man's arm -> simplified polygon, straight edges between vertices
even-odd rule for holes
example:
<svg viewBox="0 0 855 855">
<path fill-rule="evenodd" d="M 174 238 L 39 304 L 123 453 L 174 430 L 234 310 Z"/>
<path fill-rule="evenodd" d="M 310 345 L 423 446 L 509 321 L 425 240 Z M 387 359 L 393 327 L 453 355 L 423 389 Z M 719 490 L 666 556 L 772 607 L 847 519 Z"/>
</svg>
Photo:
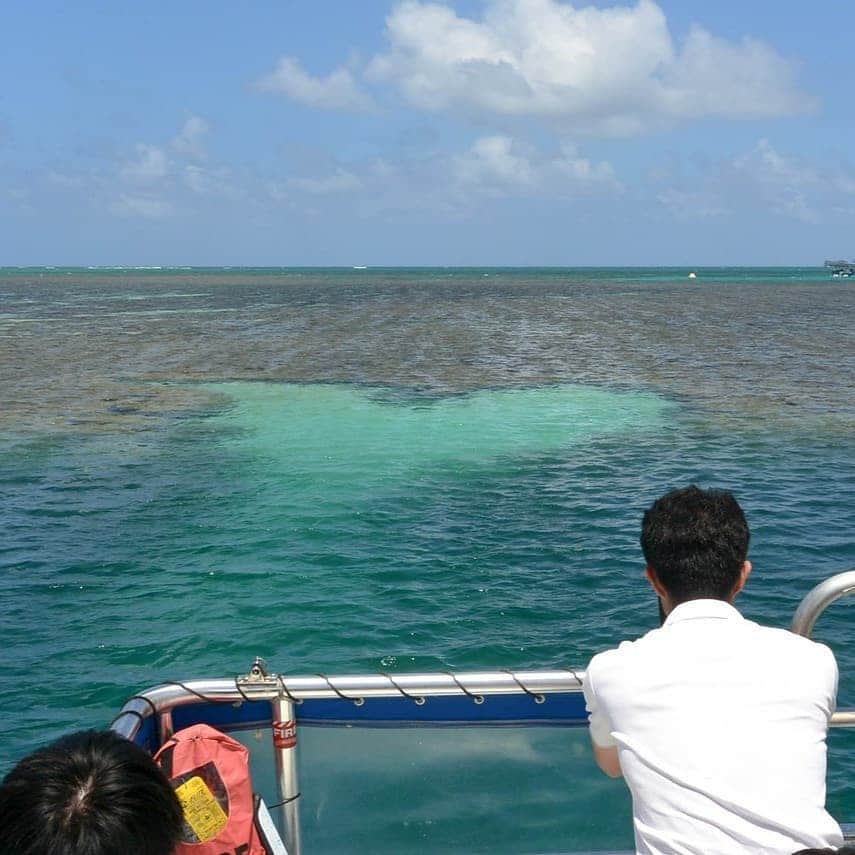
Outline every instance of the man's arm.
<svg viewBox="0 0 855 855">
<path fill-rule="evenodd" d="M 607 775 L 613 778 L 622 777 L 622 770 L 620 764 L 617 745 L 611 734 L 611 725 L 605 713 L 601 708 L 593 688 L 591 670 L 589 665 L 583 684 L 583 690 L 587 709 L 589 713 L 589 728 L 595 760 L 600 769 Z"/>
<path fill-rule="evenodd" d="M 600 769 L 608 776 L 614 778 L 622 777 L 622 769 L 620 765 L 617 746 L 603 747 L 598 745 L 592 735 L 592 742 L 595 760 Z"/>
</svg>

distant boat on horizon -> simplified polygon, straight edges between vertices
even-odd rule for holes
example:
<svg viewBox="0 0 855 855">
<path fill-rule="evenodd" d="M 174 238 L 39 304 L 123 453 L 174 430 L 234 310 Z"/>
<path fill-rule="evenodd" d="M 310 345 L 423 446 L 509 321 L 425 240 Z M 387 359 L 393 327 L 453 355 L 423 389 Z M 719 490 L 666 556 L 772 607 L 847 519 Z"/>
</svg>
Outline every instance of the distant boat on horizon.
<svg viewBox="0 0 855 855">
<path fill-rule="evenodd" d="M 845 260 L 826 260 L 823 266 L 831 268 L 833 277 L 843 278 L 847 278 L 855 276 L 855 261 L 850 262 Z"/>
</svg>

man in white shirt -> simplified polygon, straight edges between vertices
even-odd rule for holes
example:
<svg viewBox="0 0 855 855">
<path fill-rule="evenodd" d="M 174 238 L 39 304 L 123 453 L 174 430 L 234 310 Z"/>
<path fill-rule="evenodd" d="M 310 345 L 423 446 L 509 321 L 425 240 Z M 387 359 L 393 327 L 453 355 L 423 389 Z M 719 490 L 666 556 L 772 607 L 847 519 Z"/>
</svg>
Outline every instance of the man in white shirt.
<svg viewBox="0 0 855 855">
<path fill-rule="evenodd" d="M 842 846 L 841 829 L 825 810 L 826 732 L 836 701 L 837 665 L 829 648 L 783 630 L 762 627 L 743 618 L 732 604 L 752 570 L 747 558 L 749 533 L 744 514 L 731 493 L 701 490 L 693 486 L 665 494 L 645 512 L 641 538 L 647 577 L 660 600 L 664 626 L 592 658 L 584 682 L 595 760 L 610 777 L 624 776 L 632 794 L 636 852 L 660 855 L 747 855 L 789 855 L 800 848 Z"/>
</svg>

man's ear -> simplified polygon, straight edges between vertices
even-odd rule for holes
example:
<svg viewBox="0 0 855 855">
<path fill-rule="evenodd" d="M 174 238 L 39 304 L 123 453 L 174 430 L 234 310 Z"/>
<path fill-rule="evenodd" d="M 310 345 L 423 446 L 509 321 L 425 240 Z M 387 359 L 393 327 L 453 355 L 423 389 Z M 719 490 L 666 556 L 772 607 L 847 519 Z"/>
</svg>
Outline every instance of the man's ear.
<svg viewBox="0 0 855 855">
<path fill-rule="evenodd" d="M 743 564 L 740 575 L 732 594 L 731 599 L 735 599 L 738 594 L 742 591 L 752 571 L 752 566 L 751 562 L 746 560 Z"/>
<path fill-rule="evenodd" d="M 646 577 L 656 593 L 661 598 L 667 597 L 667 592 L 660 580 L 654 568 L 648 565 L 645 569 L 645 573 Z"/>
<path fill-rule="evenodd" d="M 648 565 L 645 570 L 645 574 L 658 597 L 659 603 L 659 611 L 660 623 L 664 623 L 667 617 L 674 608 L 674 604 L 667 590 L 659 578 L 654 568 Z"/>
</svg>

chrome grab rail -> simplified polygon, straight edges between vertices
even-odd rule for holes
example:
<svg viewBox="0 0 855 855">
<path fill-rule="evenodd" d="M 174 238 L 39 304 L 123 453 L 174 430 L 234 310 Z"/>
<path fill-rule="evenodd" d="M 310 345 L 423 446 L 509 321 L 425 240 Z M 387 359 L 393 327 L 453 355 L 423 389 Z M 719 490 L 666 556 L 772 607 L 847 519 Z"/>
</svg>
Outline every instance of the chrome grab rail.
<svg viewBox="0 0 855 855">
<path fill-rule="evenodd" d="M 468 693 L 448 679 L 448 684 L 437 686 L 439 674 L 401 674 L 395 677 L 396 688 L 382 675 L 347 675 L 326 677 L 335 688 L 329 688 L 322 679 L 311 677 L 293 677 L 280 681 L 276 678 L 267 679 L 263 684 L 250 687 L 238 679 L 214 679 L 186 681 L 183 685 L 167 684 L 151 688 L 125 703 L 112 724 L 112 730 L 129 739 L 134 739 L 141 726 L 141 719 L 155 713 L 163 717 L 176 707 L 200 702 L 200 695 L 212 702 L 240 703 L 246 700 L 273 701 L 290 695 L 296 701 L 307 699 L 334 699 L 346 696 L 355 702 L 368 697 L 402 697 L 401 689 L 415 697 L 461 696 Z M 480 683 L 469 682 L 470 674 L 461 673 L 456 675 L 465 688 L 475 695 L 500 695 L 524 693 L 526 689 L 535 694 L 581 692 L 581 686 L 569 673 L 563 676 L 561 672 L 515 672 L 525 683 L 525 690 L 514 683 L 499 685 L 505 675 L 501 672 L 476 672 Z M 831 726 L 855 727 L 855 710 L 835 712 Z M 547 681 L 527 681 L 530 674 L 558 674 Z M 575 671 L 579 679 L 584 679 L 585 671 L 580 669 Z M 494 678 L 498 682 L 490 683 L 487 678 Z M 285 692 L 280 686 L 280 682 L 285 685 Z"/>
<path fill-rule="evenodd" d="M 791 624 L 791 632 L 810 638 L 817 620 L 828 606 L 845 596 L 855 594 L 855 568 L 835 575 L 818 584 L 805 596 L 797 609 Z M 832 726 L 855 727 L 855 710 L 839 710 L 833 716 L 831 722 Z"/>
<path fill-rule="evenodd" d="M 791 626 L 791 631 L 809 638 L 817 620 L 824 610 L 831 604 L 842 597 L 855 593 L 855 568 L 833 576 L 818 584 L 804 597 L 795 614 Z"/>
<path fill-rule="evenodd" d="M 285 698 L 294 701 L 345 698 L 356 702 L 370 698 L 474 696 L 521 694 L 541 695 L 558 693 L 581 692 L 584 670 L 565 669 L 542 671 L 493 671 L 448 673 L 335 675 L 331 676 L 284 676 L 266 673 L 230 679 L 207 679 L 165 684 L 147 690 L 125 704 L 113 724 L 113 729 L 127 738 L 133 738 L 140 727 L 140 716 L 145 717 L 156 711 L 161 715 L 178 706 L 200 702 L 200 696 L 213 702 L 270 701 Z"/>
</svg>

